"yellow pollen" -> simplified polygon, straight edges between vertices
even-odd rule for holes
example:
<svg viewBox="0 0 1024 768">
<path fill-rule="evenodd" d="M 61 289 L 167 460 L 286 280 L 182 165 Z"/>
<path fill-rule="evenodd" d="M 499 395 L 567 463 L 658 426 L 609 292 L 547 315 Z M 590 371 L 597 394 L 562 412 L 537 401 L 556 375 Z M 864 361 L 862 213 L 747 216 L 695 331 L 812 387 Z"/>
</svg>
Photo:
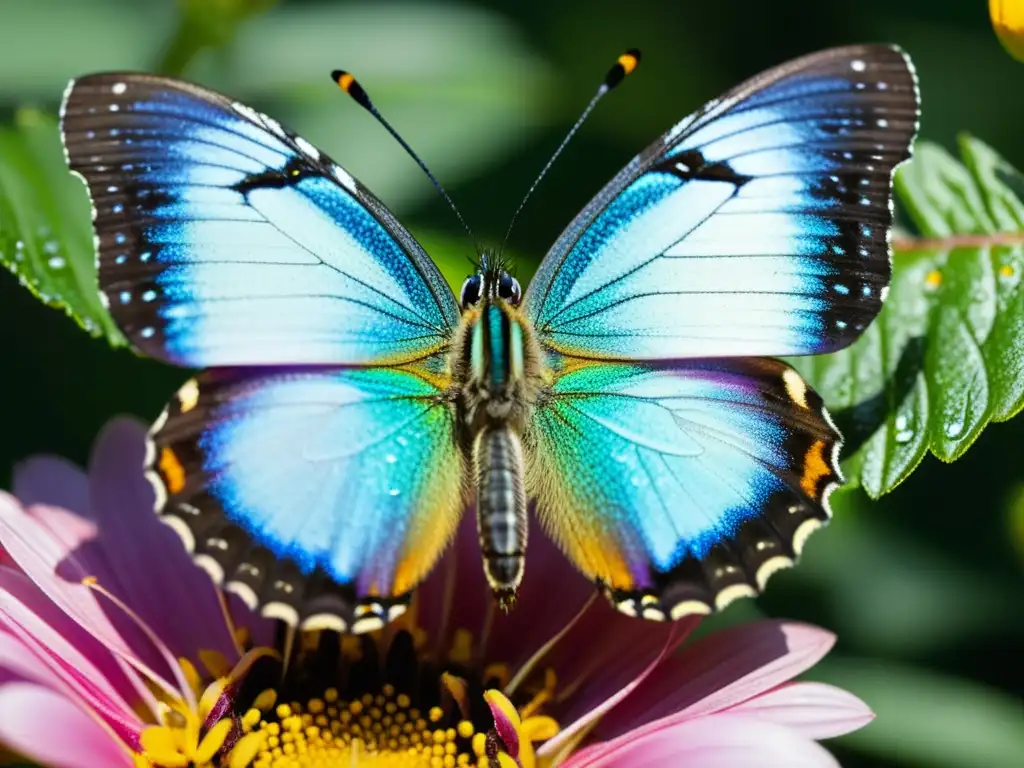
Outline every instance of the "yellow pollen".
<svg viewBox="0 0 1024 768">
<path fill-rule="evenodd" d="M 930 270 L 925 276 L 925 283 L 928 288 L 937 288 L 942 282 L 942 273 L 937 270 Z"/>
<path fill-rule="evenodd" d="M 361 768 L 450 768 L 478 765 L 480 754 L 474 750 L 485 747 L 486 735 L 476 731 L 471 721 L 463 720 L 454 727 L 439 727 L 446 714 L 439 706 L 424 712 L 412 707 L 411 697 L 386 684 L 378 695 L 366 695 L 351 701 L 342 700 L 337 690 L 332 688 L 305 702 L 281 703 L 270 709 L 253 706 L 240 718 L 244 735 L 232 750 L 228 768 L 328 768 L 357 765 Z"/>
</svg>

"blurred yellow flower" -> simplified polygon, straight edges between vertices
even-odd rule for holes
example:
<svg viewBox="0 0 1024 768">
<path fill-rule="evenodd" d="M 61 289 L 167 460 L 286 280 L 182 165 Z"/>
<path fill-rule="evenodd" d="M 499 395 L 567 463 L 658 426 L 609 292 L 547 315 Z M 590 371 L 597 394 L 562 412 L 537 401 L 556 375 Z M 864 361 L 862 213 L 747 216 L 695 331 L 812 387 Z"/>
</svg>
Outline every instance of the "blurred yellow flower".
<svg viewBox="0 0 1024 768">
<path fill-rule="evenodd" d="M 1024 0 L 989 0 L 990 15 L 994 29 L 1001 43 L 1011 56 L 1024 63 Z"/>
</svg>

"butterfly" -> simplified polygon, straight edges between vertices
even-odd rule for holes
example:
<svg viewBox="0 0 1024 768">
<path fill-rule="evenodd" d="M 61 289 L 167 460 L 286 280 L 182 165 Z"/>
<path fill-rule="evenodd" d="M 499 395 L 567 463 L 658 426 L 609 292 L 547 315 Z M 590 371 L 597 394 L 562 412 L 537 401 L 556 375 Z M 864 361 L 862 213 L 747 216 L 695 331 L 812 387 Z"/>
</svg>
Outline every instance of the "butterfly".
<svg viewBox="0 0 1024 768">
<path fill-rule="evenodd" d="M 865 45 L 827 50 L 790 61 L 746 81 L 678 123 L 625 166 L 567 226 L 524 291 L 503 258 L 484 252 L 457 297 L 422 247 L 369 190 L 307 141 L 264 114 L 197 85 L 139 73 L 94 74 L 70 82 L 61 109 L 61 129 L 69 167 L 87 183 L 94 211 L 100 292 L 116 323 L 139 352 L 174 365 L 204 369 L 184 384 L 152 427 L 146 463 L 160 514 L 211 577 L 261 613 L 301 627 L 360 632 L 377 629 L 404 612 L 413 593 L 448 545 L 464 512 L 475 504 L 485 575 L 499 604 L 511 606 L 526 566 L 528 504 L 569 559 L 625 614 L 661 621 L 708 613 L 761 591 L 771 574 L 793 564 L 809 534 L 829 520 L 828 494 L 842 482 L 838 460 L 841 438 L 816 392 L 780 356 L 830 353 L 852 343 L 879 312 L 889 284 L 893 170 L 909 156 L 920 108 L 910 59 L 895 46 Z M 637 62 L 625 57 L 614 72 L 619 80 Z"/>
</svg>

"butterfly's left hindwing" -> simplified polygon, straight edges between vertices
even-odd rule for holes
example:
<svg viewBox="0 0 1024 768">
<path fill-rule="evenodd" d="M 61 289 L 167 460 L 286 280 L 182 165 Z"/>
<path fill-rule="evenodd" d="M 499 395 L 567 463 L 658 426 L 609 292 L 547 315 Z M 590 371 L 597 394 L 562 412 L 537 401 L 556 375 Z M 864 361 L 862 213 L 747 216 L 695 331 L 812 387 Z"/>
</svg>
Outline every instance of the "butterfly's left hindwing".
<svg viewBox="0 0 1024 768">
<path fill-rule="evenodd" d="M 888 232 L 891 222 L 891 175 L 896 166 L 908 157 L 918 118 L 916 82 L 909 60 L 900 50 L 885 46 L 854 46 L 815 53 L 775 68 L 746 82 L 677 125 L 635 159 L 577 216 L 543 261 L 524 299 L 525 312 L 535 325 L 542 345 L 564 354 L 599 359 L 675 359 L 687 357 L 814 354 L 837 350 L 852 342 L 879 311 L 890 279 Z"/>
<path fill-rule="evenodd" d="M 433 375 L 424 370 L 370 369 L 303 369 L 262 372 L 207 371 L 185 384 L 153 430 L 149 461 L 164 520 L 179 533 L 195 558 L 213 577 L 267 615 L 308 626 L 359 631 L 377 628 L 404 608 L 412 592 L 448 543 L 463 508 L 461 456 L 454 441 L 452 413 L 442 401 Z"/>
<path fill-rule="evenodd" d="M 570 360 L 537 415 L 527 441 L 530 457 L 529 488 L 536 498 L 542 523 L 581 571 L 602 585 L 622 612 L 657 620 L 720 609 L 737 597 L 758 594 L 772 573 L 793 563 L 809 534 L 829 519 L 827 496 L 841 480 L 837 461 L 840 439 L 817 396 L 793 369 L 778 360 L 692 360 L 664 366 Z"/>
<path fill-rule="evenodd" d="M 88 75 L 70 83 L 61 112 L 61 130 L 70 168 L 85 178 L 93 204 L 101 291 L 116 322 L 133 344 L 150 356 L 185 366 L 397 363 L 419 359 L 445 349 L 459 313 L 451 289 L 419 245 L 374 196 L 332 160 L 270 118 L 214 92 L 181 81 L 130 73 Z"/>
</svg>

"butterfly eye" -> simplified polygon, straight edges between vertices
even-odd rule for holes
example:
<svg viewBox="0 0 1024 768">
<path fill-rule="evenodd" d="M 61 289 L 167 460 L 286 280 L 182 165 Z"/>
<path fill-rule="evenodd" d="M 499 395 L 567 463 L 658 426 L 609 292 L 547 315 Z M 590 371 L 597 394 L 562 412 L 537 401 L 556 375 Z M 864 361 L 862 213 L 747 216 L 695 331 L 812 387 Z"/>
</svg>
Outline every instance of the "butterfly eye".
<svg viewBox="0 0 1024 768">
<path fill-rule="evenodd" d="M 520 285 L 516 279 L 506 273 L 502 273 L 499 281 L 498 290 L 498 295 L 513 305 L 518 305 L 521 300 L 521 289 Z"/>
<path fill-rule="evenodd" d="M 460 294 L 460 303 L 462 308 L 466 309 L 478 303 L 481 297 L 482 279 L 480 275 L 472 275 L 463 282 Z"/>
</svg>

